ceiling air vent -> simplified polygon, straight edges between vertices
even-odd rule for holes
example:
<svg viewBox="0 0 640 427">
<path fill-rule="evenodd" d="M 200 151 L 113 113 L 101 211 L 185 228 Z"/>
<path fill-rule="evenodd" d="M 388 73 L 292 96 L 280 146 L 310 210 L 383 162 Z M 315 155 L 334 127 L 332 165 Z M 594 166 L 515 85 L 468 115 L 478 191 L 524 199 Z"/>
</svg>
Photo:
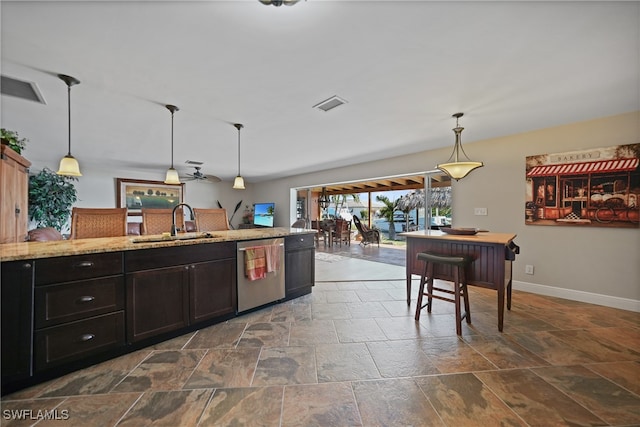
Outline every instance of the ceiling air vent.
<svg viewBox="0 0 640 427">
<path fill-rule="evenodd" d="M 44 104 L 46 103 L 36 83 L 32 82 L 24 81 L 2 75 L 1 78 L 0 85 L 1 93 L 7 95 Z"/>
<path fill-rule="evenodd" d="M 312 107 L 325 111 L 326 112 L 346 103 L 347 103 L 347 101 L 337 96 L 333 96 L 319 103 Z"/>
</svg>

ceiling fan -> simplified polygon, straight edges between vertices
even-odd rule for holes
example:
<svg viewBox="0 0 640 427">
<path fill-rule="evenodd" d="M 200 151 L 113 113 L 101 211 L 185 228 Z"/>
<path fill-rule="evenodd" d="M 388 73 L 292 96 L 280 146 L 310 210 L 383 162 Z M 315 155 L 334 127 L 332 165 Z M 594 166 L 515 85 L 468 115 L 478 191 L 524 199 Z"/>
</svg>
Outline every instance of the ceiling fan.
<svg viewBox="0 0 640 427">
<path fill-rule="evenodd" d="M 201 166 L 194 166 L 195 171 L 192 173 L 187 173 L 180 177 L 181 180 L 188 181 L 192 181 L 207 182 L 214 183 L 222 181 L 219 177 L 211 175 L 206 175 L 201 172 Z"/>
</svg>

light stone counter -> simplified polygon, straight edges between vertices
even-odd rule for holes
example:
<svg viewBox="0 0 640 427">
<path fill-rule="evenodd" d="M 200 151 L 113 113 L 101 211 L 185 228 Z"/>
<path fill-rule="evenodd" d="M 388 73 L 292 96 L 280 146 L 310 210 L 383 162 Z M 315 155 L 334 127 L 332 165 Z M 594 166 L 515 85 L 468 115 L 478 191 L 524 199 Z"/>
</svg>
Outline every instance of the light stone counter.
<svg viewBox="0 0 640 427">
<path fill-rule="evenodd" d="M 316 230 L 277 227 L 275 228 L 261 228 L 181 234 L 175 237 L 159 235 L 114 237 L 108 238 L 96 238 L 47 242 L 31 242 L 0 244 L 0 262 L 86 254 L 124 251 L 192 245 L 220 242 L 240 241 L 282 237 L 300 234 L 315 234 Z"/>
</svg>

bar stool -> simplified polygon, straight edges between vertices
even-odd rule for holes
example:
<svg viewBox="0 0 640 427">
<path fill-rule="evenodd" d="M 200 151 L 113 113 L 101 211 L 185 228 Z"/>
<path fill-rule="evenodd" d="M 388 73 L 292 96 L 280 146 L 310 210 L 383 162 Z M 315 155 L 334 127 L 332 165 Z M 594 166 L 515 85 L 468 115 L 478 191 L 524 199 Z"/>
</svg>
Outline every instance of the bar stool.
<svg viewBox="0 0 640 427">
<path fill-rule="evenodd" d="M 427 306 L 427 312 L 431 314 L 432 300 L 434 298 L 454 303 L 456 307 L 455 311 L 456 319 L 456 332 L 458 336 L 462 335 L 462 319 L 466 318 L 466 323 L 471 324 L 469 301 L 467 291 L 467 286 L 465 270 L 473 260 L 470 256 L 462 255 L 445 255 L 423 252 L 417 254 L 417 259 L 425 263 L 423 272 L 421 276 L 415 319 L 418 322 L 421 310 Z M 434 276 L 435 264 L 446 265 L 451 266 L 453 273 L 453 290 L 436 287 L 434 285 Z M 460 300 L 461 296 L 463 298 L 465 309 L 464 315 L 461 314 Z M 452 294 L 454 298 L 434 294 L 434 291 L 448 294 Z M 422 306 L 423 296 L 427 295 L 427 303 Z M 425 283 L 428 287 L 425 293 Z"/>
</svg>

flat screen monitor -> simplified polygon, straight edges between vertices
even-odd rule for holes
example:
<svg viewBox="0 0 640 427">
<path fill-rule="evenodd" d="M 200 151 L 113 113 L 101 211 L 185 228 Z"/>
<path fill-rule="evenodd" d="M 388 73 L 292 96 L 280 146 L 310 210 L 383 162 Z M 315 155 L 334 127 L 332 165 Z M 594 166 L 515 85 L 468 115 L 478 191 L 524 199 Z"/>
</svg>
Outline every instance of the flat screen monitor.
<svg viewBox="0 0 640 427">
<path fill-rule="evenodd" d="M 254 219 L 253 224 L 258 227 L 273 227 L 274 223 L 275 203 L 271 202 L 267 203 L 254 203 Z"/>
</svg>

